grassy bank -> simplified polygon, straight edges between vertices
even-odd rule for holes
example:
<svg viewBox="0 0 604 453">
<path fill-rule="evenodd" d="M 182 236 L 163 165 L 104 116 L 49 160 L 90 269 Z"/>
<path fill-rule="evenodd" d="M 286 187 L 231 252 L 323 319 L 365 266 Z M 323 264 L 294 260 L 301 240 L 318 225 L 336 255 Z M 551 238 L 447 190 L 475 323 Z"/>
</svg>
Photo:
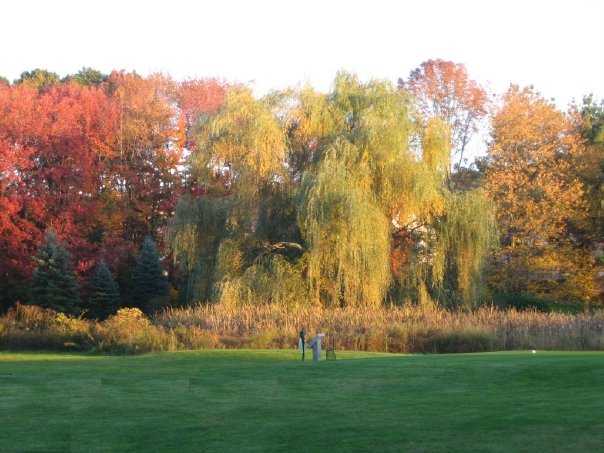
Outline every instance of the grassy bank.
<svg viewBox="0 0 604 453">
<path fill-rule="evenodd" d="M 164 353 L 122 357 L 72 354 L 0 353 L 0 443 L 3 452 L 66 451 L 74 452 L 151 451 L 262 452 L 291 451 L 419 451 L 442 452 L 493 451 L 597 451 L 604 443 L 604 402 L 600 396 L 604 391 L 604 355 L 600 353 L 496 353 L 465 355 L 430 355 L 408 356 L 344 352 L 336 362 L 300 363 L 295 352 L 283 351 L 212 351 Z"/>
</svg>

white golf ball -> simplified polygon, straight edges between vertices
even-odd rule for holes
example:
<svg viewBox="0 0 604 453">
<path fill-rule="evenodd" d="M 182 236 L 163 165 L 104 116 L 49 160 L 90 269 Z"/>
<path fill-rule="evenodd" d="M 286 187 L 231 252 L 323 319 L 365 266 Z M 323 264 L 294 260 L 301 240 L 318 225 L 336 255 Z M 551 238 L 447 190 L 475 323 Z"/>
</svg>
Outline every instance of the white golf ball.
<svg viewBox="0 0 604 453">
<path fill-rule="evenodd" d="M 534 350 L 530 351 L 534 354 L 536 353 L 536 350 Z"/>
</svg>

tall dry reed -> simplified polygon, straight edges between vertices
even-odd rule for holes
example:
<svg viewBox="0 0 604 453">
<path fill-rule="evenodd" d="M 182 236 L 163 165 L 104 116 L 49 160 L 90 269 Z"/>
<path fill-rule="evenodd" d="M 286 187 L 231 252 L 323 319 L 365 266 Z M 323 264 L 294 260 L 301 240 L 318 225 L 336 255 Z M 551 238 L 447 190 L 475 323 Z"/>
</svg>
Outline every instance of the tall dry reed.
<svg viewBox="0 0 604 453">
<path fill-rule="evenodd" d="M 259 304 L 242 306 L 210 305 L 167 309 L 149 320 L 137 309 L 123 309 L 105 321 L 99 322 L 76 318 L 37 307 L 17 305 L 0 319 L 0 349 L 71 349 L 123 353 L 206 348 L 292 348 L 297 346 L 299 329 L 305 328 L 309 335 L 324 331 L 328 342 L 334 341 L 338 349 L 396 352 L 465 352 L 524 349 L 561 350 L 604 350 L 604 312 L 573 314 L 545 313 L 534 311 L 502 310 L 486 306 L 472 311 L 449 311 L 430 306 L 418 307 L 342 308 L 302 307 L 298 308 Z"/>
<path fill-rule="evenodd" d="M 155 323 L 168 329 L 180 328 L 201 330 L 211 334 L 216 338 L 230 338 L 232 343 L 243 345 L 260 336 L 264 336 L 268 347 L 274 346 L 268 338 L 272 335 L 276 341 L 272 343 L 296 345 L 299 330 L 304 327 L 309 333 L 322 332 L 334 338 L 339 348 L 346 349 L 398 352 L 433 352 L 464 350 L 559 349 L 568 350 L 604 349 L 604 312 L 576 314 L 544 313 L 532 310 L 520 311 L 513 309 L 502 310 L 492 307 L 482 307 L 472 311 L 453 311 L 430 307 L 407 306 L 374 308 L 370 307 L 325 308 L 318 306 L 295 308 L 273 305 L 224 306 L 220 305 L 199 305 L 193 307 L 168 309 L 156 316 Z"/>
</svg>

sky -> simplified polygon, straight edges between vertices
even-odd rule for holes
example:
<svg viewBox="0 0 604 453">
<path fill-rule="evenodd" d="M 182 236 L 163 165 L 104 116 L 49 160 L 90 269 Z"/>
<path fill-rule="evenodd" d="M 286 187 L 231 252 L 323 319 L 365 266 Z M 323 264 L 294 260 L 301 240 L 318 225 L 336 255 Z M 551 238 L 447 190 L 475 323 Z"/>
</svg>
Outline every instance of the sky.
<svg viewBox="0 0 604 453">
<path fill-rule="evenodd" d="M 463 1 L 299 0 L 295 1 L 175 0 L 27 1 L 5 1 L 0 11 L 0 75 L 13 80 L 23 71 L 39 67 L 65 75 L 86 66 L 109 72 L 113 69 L 135 70 L 140 73 L 165 72 L 176 78 L 215 77 L 228 81 L 250 83 L 257 94 L 308 83 L 321 90 L 328 90 L 337 70 L 356 72 L 363 79 L 387 79 L 395 82 L 427 59 L 440 58 L 465 64 L 471 77 L 496 93 L 501 93 L 512 83 L 535 86 L 544 96 L 555 99 L 562 108 L 589 93 L 604 98 L 604 0 L 515 0 Z"/>
</svg>

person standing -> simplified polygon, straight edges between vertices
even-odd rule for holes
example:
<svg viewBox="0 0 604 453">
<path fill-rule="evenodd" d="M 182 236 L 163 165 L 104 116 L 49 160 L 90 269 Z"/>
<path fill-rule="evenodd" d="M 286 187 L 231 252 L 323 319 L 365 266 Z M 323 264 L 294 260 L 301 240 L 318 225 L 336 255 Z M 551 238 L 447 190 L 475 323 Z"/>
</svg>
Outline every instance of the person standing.
<svg viewBox="0 0 604 453">
<path fill-rule="evenodd" d="M 305 330 L 303 327 L 299 334 L 299 340 L 298 347 L 302 354 L 302 361 L 306 360 L 305 359 Z"/>
</svg>

